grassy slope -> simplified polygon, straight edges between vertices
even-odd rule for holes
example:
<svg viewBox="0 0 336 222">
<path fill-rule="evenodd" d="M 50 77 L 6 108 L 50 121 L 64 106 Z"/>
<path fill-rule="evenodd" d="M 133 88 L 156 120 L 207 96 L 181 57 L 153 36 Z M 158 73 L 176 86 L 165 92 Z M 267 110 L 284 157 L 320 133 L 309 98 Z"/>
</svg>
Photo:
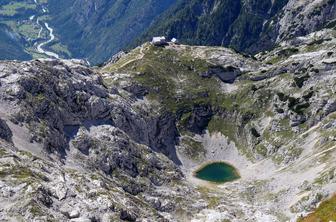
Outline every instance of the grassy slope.
<svg viewBox="0 0 336 222">
<path fill-rule="evenodd" d="M 159 101 L 163 108 L 173 112 L 178 112 L 182 110 L 190 110 L 194 105 L 208 104 L 215 107 L 233 111 L 238 105 L 242 112 L 247 112 L 257 108 L 255 106 L 260 105 L 256 100 L 256 104 L 250 104 L 251 100 L 250 94 L 252 83 L 248 81 L 242 81 L 240 84 L 241 89 L 238 93 L 232 94 L 225 94 L 221 89 L 221 82 L 217 77 L 207 78 L 202 77 L 199 75 L 205 72 L 214 65 L 205 60 L 193 57 L 190 53 L 193 47 L 187 47 L 185 50 L 177 52 L 176 50 L 157 47 L 146 44 L 143 50 L 144 56 L 140 59 L 134 59 L 139 53 L 139 49 L 134 50 L 125 57 L 116 63 L 104 68 L 107 71 L 116 71 L 121 72 L 125 71 L 133 74 L 136 81 L 142 85 L 148 87 L 150 92 L 148 97 Z"/>
<path fill-rule="evenodd" d="M 321 203 L 317 209 L 312 213 L 305 217 L 298 220 L 298 222 L 324 222 L 335 221 L 336 219 L 336 196 L 333 196 L 332 198 L 326 201 Z"/>
<path fill-rule="evenodd" d="M 210 107 L 215 112 L 209 123 L 208 128 L 209 132 L 220 132 L 227 136 L 230 140 L 235 141 L 240 148 L 244 148 L 244 141 L 242 133 L 240 130 L 245 125 L 237 125 L 239 117 L 246 118 L 258 118 L 268 106 L 269 96 L 270 92 L 266 89 L 260 89 L 255 95 L 252 89 L 256 87 L 249 81 L 242 81 L 237 84 L 240 90 L 230 93 L 226 93 L 221 90 L 221 82 L 217 77 L 204 78 L 199 75 L 205 72 L 213 65 L 203 59 L 195 59 L 190 53 L 193 47 L 188 47 L 184 50 L 178 52 L 172 49 L 166 49 L 152 46 L 148 44 L 142 49 L 144 56 L 140 59 L 135 59 L 139 54 L 139 48 L 133 51 L 115 64 L 105 68 L 105 71 L 125 73 L 123 72 L 131 73 L 135 82 L 149 89 L 148 99 L 157 101 L 160 105 L 162 112 L 169 112 L 174 113 L 177 119 L 179 128 L 181 133 L 186 135 L 190 133 L 187 128 L 188 123 L 191 121 L 194 109 L 201 106 Z M 250 156 L 247 150 L 243 150 L 244 153 Z"/>
</svg>

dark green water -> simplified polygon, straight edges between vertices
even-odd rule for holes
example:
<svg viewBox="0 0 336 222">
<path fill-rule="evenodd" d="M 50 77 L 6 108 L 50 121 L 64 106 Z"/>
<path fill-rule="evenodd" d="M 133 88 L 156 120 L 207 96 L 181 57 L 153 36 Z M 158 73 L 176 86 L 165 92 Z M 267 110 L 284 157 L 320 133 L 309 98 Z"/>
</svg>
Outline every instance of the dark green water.
<svg viewBox="0 0 336 222">
<path fill-rule="evenodd" d="M 223 162 L 214 162 L 216 163 L 211 163 L 196 171 L 195 173 L 195 177 L 204 180 L 217 183 L 222 183 L 232 181 L 237 179 L 240 178 L 240 177 L 237 171 L 234 167 Z"/>
</svg>

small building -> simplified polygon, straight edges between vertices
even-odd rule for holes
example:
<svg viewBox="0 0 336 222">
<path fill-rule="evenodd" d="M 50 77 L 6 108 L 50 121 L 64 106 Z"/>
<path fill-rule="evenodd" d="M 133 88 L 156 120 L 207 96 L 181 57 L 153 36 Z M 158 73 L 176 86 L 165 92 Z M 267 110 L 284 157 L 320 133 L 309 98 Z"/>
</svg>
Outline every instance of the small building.
<svg viewBox="0 0 336 222">
<path fill-rule="evenodd" d="M 177 39 L 176 38 L 172 38 L 171 41 L 173 44 L 178 44 L 179 43 Z"/>
<path fill-rule="evenodd" d="M 153 37 L 152 41 L 151 43 L 156 46 L 162 46 L 167 45 L 167 41 L 165 37 L 163 36 L 159 37 Z"/>
</svg>

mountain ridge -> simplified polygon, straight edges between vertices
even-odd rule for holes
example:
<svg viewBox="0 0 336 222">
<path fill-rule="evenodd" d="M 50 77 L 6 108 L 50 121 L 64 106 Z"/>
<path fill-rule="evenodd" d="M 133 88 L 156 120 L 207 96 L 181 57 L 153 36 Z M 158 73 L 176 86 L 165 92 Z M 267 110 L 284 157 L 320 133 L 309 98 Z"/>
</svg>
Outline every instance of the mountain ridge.
<svg viewBox="0 0 336 222">
<path fill-rule="evenodd" d="M 138 44 L 155 35 L 165 35 L 170 38 L 175 37 L 179 39 L 182 43 L 201 45 L 214 45 L 230 47 L 242 52 L 253 54 L 261 51 L 270 50 L 283 40 L 294 37 L 307 34 L 327 26 L 329 22 L 335 20 L 335 2 L 332 0 L 326 0 L 318 2 L 314 1 L 309 1 L 305 3 L 294 0 L 279 0 L 275 1 L 265 0 L 260 5 L 260 1 L 244 0 L 235 2 L 229 1 L 218 1 L 214 0 L 210 1 L 195 0 L 190 2 L 181 2 L 168 12 L 152 25 L 146 33 L 135 42 L 132 46 Z M 230 18 L 224 19 L 227 15 Z M 189 27 L 188 24 L 194 24 Z"/>
</svg>

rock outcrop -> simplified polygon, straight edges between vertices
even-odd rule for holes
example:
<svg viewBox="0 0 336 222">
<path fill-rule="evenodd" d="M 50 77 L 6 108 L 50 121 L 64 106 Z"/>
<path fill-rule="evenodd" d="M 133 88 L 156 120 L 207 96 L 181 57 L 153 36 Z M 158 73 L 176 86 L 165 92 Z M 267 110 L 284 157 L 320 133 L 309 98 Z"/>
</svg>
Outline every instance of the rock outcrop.
<svg viewBox="0 0 336 222">
<path fill-rule="evenodd" d="M 6 140 L 6 141 L 10 141 L 12 137 L 12 133 L 10 129 L 4 120 L 0 119 L 0 138 Z"/>
</svg>

